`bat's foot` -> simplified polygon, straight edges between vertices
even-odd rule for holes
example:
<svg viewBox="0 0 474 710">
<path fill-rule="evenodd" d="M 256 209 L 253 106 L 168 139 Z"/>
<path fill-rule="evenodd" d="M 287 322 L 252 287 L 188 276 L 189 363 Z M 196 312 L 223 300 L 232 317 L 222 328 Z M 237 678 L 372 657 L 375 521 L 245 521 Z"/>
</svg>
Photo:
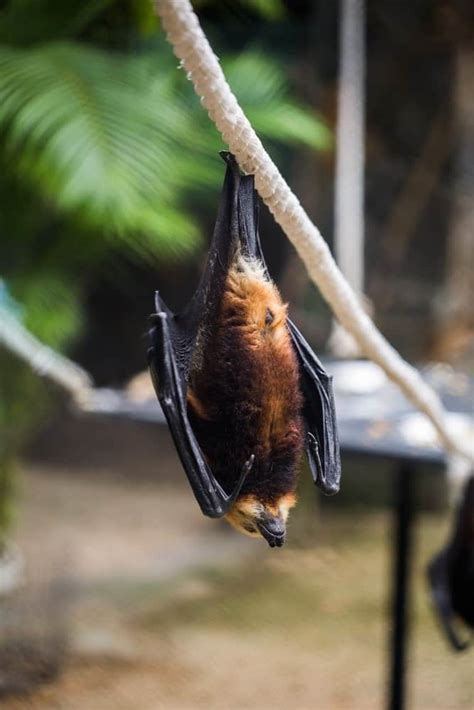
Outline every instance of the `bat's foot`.
<svg viewBox="0 0 474 710">
<path fill-rule="evenodd" d="M 235 502 L 239 495 L 241 491 L 243 485 L 246 479 L 253 467 L 255 460 L 255 456 L 253 453 L 243 466 L 241 474 L 239 479 L 234 490 L 225 503 L 226 510 L 225 512 L 227 513 Z"/>
<path fill-rule="evenodd" d="M 253 453 L 248 460 L 244 465 L 242 473 L 242 474 L 245 478 L 250 472 L 252 470 L 255 459 L 255 455 Z"/>
<path fill-rule="evenodd" d="M 163 312 L 159 312 L 161 313 L 155 313 L 151 314 L 148 316 L 148 320 L 151 324 L 156 325 L 160 323 L 163 319 L 167 317 L 165 313 Z"/>
</svg>

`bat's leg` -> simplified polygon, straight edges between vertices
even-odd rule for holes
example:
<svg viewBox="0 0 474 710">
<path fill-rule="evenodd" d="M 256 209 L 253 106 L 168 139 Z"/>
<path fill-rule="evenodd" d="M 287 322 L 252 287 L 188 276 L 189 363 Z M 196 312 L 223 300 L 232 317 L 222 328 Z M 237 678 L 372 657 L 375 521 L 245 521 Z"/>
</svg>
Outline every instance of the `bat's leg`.
<svg viewBox="0 0 474 710">
<path fill-rule="evenodd" d="M 152 333 L 153 346 L 149 351 L 149 359 L 151 372 L 156 391 L 184 468 L 196 498 L 204 514 L 210 517 L 221 517 L 226 514 L 235 501 L 248 474 L 253 466 L 254 455 L 247 461 L 243 468 L 235 489 L 231 495 L 226 494 L 214 476 L 205 459 L 188 420 L 186 402 L 180 375 L 178 371 L 169 330 L 168 315 L 162 311 L 153 318 L 154 326 Z"/>
</svg>

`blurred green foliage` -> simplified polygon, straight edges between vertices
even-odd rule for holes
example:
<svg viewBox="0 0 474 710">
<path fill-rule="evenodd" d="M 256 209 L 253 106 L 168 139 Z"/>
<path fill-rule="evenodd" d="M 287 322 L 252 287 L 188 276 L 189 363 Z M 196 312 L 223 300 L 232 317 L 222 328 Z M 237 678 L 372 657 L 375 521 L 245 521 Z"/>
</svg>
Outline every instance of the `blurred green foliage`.
<svg viewBox="0 0 474 710">
<path fill-rule="evenodd" d="M 0 192 L 3 206 L 0 217 L 0 274 L 14 298 L 22 305 L 22 321 L 36 335 L 54 348 L 63 349 L 79 335 L 83 322 L 80 300 L 95 274 L 116 253 L 147 262 L 189 254 L 199 241 L 200 229 L 189 208 L 193 201 L 205 202 L 218 191 L 223 169 L 216 155 L 223 144 L 164 39 L 149 0 L 69 0 L 68 4 L 47 0 L 9 0 L 0 9 Z M 320 150 L 330 145 L 329 132 L 319 117 L 290 96 L 286 70 L 276 59 L 257 47 L 248 47 L 236 56 L 221 56 L 222 65 L 232 87 L 255 128 L 272 152 L 294 142 Z M 6 466 L 38 412 L 40 399 L 34 374 L 2 352 L 0 392 L 0 465 Z M 285 18 L 283 4 L 261 0 L 241 0 L 242 10 L 256 12 L 271 23 Z"/>
<path fill-rule="evenodd" d="M 15 509 L 14 502 L 17 486 L 16 474 L 18 453 L 35 424 L 43 420 L 50 405 L 45 384 L 41 378 L 14 355 L 0 349 L 0 557 L 4 545 L 8 538 L 8 532 L 13 521 Z"/>
<path fill-rule="evenodd" d="M 199 233 L 191 215 L 186 213 L 183 197 L 194 191 L 217 186 L 222 171 L 215 154 L 222 145 L 214 129 L 184 82 L 182 72 L 176 72 L 166 47 L 158 47 L 140 56 L 117 55 L 74 43 L 51 43 L 28 49 L 0 48 L 0 128 L 4 129 L 4 155 L 17 176 L 50 202 L 60 212 L 76 216 L 84 226 L 97 230 L 99 238 L 121 240 L 123 248 L 132 249 L 144 257 L 171 250 L 185 250 L 194 244 Z M 254 50 L 240 56 L 223 60 L 224 69 L 251 121 L 263 136 L 278 142 L 300 142 L 315 148 L 325 147 L 328 132 L 308 111 L 288 99 L 284 76 L 276 64 Z"/>
</svg>

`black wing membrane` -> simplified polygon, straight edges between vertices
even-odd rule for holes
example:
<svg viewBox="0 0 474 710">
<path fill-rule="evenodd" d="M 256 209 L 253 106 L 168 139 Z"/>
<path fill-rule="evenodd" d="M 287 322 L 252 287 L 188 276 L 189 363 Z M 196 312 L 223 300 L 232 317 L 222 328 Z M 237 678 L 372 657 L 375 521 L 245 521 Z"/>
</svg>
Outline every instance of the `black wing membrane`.
<svg viewBox="0 0 474 710">
<path fill-rule="evenodd" d="M 157 293 L 155 299 L 156 312 L 151 318 L 149 362 L 154 387 L 166 418 L 179 456 L 195 496 L 204 514 L 210 517 L 220 517 L 226 514 L 238 495 L 253 464 L 253 456 L 244 466 L 234 492 L 225 492 L 212 472 L 195 436 L 187 415 L 187 390 L 190 371 L 196 354 L 215 325 L 230 265 L 238 248 L 248 257 L 259 259 L 268 274 L 258 235 L 258 211 L 253 176 L 242 176 L 234 157 L 229 153 L 223 151 L 221 155 L 227 164 L 227 169 L 215 227 L 206 265 L 199 286 L 187 307 L 181 314 L 173 314 Z M 339 489 L 340 465 L 335 413 L 331 382 L 318 359 L 294 324 L 289 321 L 289 328 L 299 363 L 304 397 L 304 417 L 307 433 L 306 450 L 315 483 L 327 494 L 333 494 Z"/>
<path fill-rule="evenodd" d="M 333 495 L 340 490 L 341 466 L 334 398 L 332 386 L 332 377 L 327 374 L 319 360 L 293 322 L 289 319 L 289 328 L 296 351 L 300 366 L 300 371 L 304 402 L 303 414 L 306 424 L 307 434 L 306 451 L 313 479 L 316 485 L 327 495 Z"/>
<path fill-rule="evenodd" d="M 239 481 L 232 495 L 227 495 L 213 475 L 206 461 L 189 422 L 187 414 L 186 397 L 177 364 L 169 327 L 169 315 L 162 310 L 153 317 L 153 345 L 149 351 L 149 362 L 153 383 L 166 418 L 177 450 L 195 496 L 204 514 L 210 517 L 221 517 L 226 513 L 235 500 L 252 465 L 253 460 L 249 461 L 244 467 Z"/>
<path fill-rule="evenodd" d="M 461 619 L 472 631 L 474 627 L 474 476 L 471 476 L 466 486 L 461 503 L 457 511 L 453 535 L 448 545 L 439 552 L 430 563 L 428 569 L 428 576 L 433 602 L 443 629 L 454 650 L 461 651 L 468 647 L 469 643 L 466 638 L 462 639 L 457 629 L 458 623 Z"/>
</svg>

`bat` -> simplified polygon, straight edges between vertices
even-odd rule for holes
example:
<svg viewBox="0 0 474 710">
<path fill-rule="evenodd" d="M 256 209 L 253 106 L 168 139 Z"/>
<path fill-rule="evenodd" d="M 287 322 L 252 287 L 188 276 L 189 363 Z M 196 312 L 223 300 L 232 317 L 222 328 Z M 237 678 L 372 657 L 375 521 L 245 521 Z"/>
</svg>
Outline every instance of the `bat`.
<svg viewBox="0 0 474 710">
<path fill-rule="evenodd" d="M 236 529 L 249 536 L 263 538 L 273 547 L 283 545 L 289 512 L 296 502 L 297 471 L 301 453 L 305 449 L 314 483 L 328 496 L 339 491 L 341 470 L 332 381 L 298 329 L 288 317 L 287 310 L 265 264 L 258 233 L 258 208 L 253 176 L 242 175 L 233 155 L 222 152 L 227 168 L 214 232 L 205 269 L 196 292 L 183 313 L 173 315 L 157 292 L 155 296 L 155 312 L 151 317 L 149 363 L 153 384 L 189 482 L 204 515 L 215 518 L 224 517 Z"/>
<path fill-rule="evenodd" d="M 467 484 L 456 515 L 454 530 L 448 545 L 439 552 L 430 563 L 428 569 L 428 578 L 431 589 L 433 601 L 444 631 L 453 648 L 459 651 L 464 650 L 469 645 L 467 641 L 460 638 L 453 622 L 457 618 L 463 620 L 470 629 L 474 630 L 474 476 L 471 476 Z"/>
</svg>

